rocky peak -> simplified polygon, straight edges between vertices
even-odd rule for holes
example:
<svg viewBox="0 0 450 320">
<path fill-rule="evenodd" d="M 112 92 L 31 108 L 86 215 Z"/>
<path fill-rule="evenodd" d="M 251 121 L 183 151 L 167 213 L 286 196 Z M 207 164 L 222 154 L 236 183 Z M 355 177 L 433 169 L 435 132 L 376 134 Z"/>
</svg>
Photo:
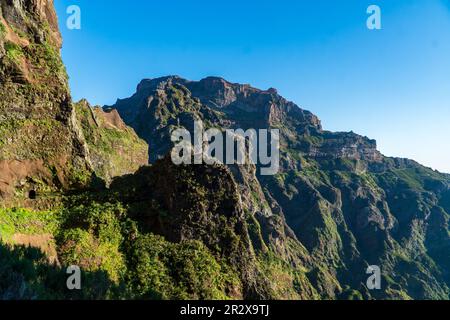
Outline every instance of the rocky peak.
<svg viewBox="0 0 450 320">
<path fill-rule="evenodd" d="M 84 100 L 73 107 L 59 53 L 60 39 L 51 0 L 0 0 L 0 207 L 35 206 L 36 195 L 47 192 L 57 197 L 70 186 L 76 196 L 67 195 L 62 212 L 51 221 L 52 212 L 45 213 L 45 220 L 34 220 L 35 213 L 24 211 L 20 214 L 32 232 L 54 232 L 59 263 L 86 267 L 95 299 L 107 298 L 222 299 L 226 298 L 271 299 L 351 299 L 449 299 L 450 283 L 449 237 L 450 207 L 449 176 L 440 174 L 409 160 L 384 158 L 376 149 L 376 141 L 351 133 L 324 132 L 316 116 L 281 97 L 275 89 L 261 90 L 214 77 L 192 82 L 175 76 L 143 80 L 132 98 L 117 101 L 116 108 L 136 129 L 137 134 L 125 126 L 115 110 L 92 108 Z M 170 149 L 170 129 L 184 126 L 199 118 L 209 125 L 224 128 L 279 128 L 282 136 L 280 151 L 282 161 L 287 163 L 276 176 L 257 177 L 255 166 L 175 166 L 169 157 L 156 161 L 157 156 L 166 156 Z M 20 251 L 21 264 L 11 263 L 8 247 L 0 246 L 2 270 L 0 296 L 11 297 L 7 291 L 22 292 L 17 296 L 35 298 L 79 299 L 85 296 L 70 295 L 58 282 L 59 272 L 33 272 L 29 265 L 47 271 L 26 256 L 37 256 Z M 366 290 L 367 265 L 378 265 L 382 270 L 382 290 Z M 86 160 L 98 176 L 111 183 L 108 189 L 98 185 L 81 195 L 93 171 L 86 169 Z M 1 230 L 16 230 L 15 210 L 0 211 Z M 138 138 L 137 133 L 148 142 L 154 165 L 142 167 L 147 161 L 148 145 Z M 97 286 L 118 291 L 97 293 Z M 377 171 L 370 169 L 376 161 Z"/>
<path fill-rule="evenodd" d="M 130 126 L 137 113 L 150 103 L 153 97 L 166 91 L 172 86 L 177 85 L 185 88 L 184 92 L 189 99 L 196 99 L 204 106 L 214 111 L 225 112 L 235 125 L 246 129 L 251 122 L 255 128 L 263 128 L 283 126 L 285 121 L 294 122 L 297 127 L 310 128 L 306 131 L 318 132 L 322 130 L 321 123 L 317 116 L 303 109 L 279 95 L 276 89 L 261 90 L 245 84 L 232 83 L 218 77 L 208 77 L 199 81 L 191 81 L 175 76 L 169 76 L 153 79 L 145 79 L 138 85 L 136 93 L 128 99 L 118 100 L 115 107 Z"/>
<path fill-rule="evenodd" d="M 93 108 L 93 112 L 100 128 L 113 129 L 121 131 L 126 131 L 128 127 L 126 125 L 120 116 L 116 109 L 108 109 L 104 110 L 103 108 L 97 106 L 97 107 Z"/>
<path fill-rule="evenodd" d="M 175 83 L 184 83 L 188 81 L 176 75 L 171 75 L 173 76 L 168 76 L 150 79 L 145 79 L 140 82 L 137 87 L 136 94 L 150 94 L 156 90 L 159 89 L 163 88 L 165 85 Z"/>
<path fill-rule="evenodd" d="M 211 108 L 221 110 L 227 112 L 230 117 L 235 117 L 243 112 L 248 113 L 248 119 L 254 119 L 256 127 L 262 127 L 262 128 L 283 126 L 285 121 L 296 121 L 298 125 L 306 127 L 311 127 L 318 131 L 322 130 L 320 120 L 310 112 L 303 109 L 279 95 L 277 90 L 273 88 L 266 90 L 257 89 L 248 84 L 231 83 L 221 78 L 213 77 L 209 77 L 197 82 L 193 81 L 188 82 L 184 85 L 191 91 L 193 96 L 197 98 L 205 105 Z M 245 123 L 241 127 L 248 127 Z"/>
<path fill-rule="evenodd" d="M 313 143 L 309 145 L 308 155 L 317 158 L 323 157 L 334 158 L 345 158 L 359 160 L 364 160 L 374 162 L 381 162 L 383 158 L 382 154 L 377 149 L 377 143 L 376 141 L 351 132 L 325 132 L 321 135 L 322 139 L 320 142 Z"/>
<path fill-rule="evenodd" d="M 245 96 L 247 89 L 251 87 L 247 85 L 233 84 L 221 78 L 217 77 L 208 77 L 197 82 L 193 81 L 189 82 L 187 86 L 193 94 L 193 95 L 197 97 L 205 104 L 211 107 L 223 108 L 228 106 L 237 100 L 240 94 L 244 94 Z"/>
</svg>

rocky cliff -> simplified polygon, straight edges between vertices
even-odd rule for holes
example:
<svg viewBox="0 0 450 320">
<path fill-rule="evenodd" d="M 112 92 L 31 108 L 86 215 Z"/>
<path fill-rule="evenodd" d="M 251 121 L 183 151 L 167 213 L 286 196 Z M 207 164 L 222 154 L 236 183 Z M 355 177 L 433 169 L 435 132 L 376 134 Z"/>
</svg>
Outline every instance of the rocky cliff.
<svg viewBox="0 0 450 320">
<path fill-rule="evenodd" d="M 109 182 L 112 177 L 134 172 L 142 165 L 148 162 L 147 155 L 148 146 L 135 135 L 132 129 L 127 128 L 115 111 L 104 112 L 100 109 L 93 110 L 85 101 L 74 105 L 71 99 L 66 72 L 59 53 L 62 42 L 58 27 L 57 17 L 51 0 L 8 1 L 0 2 L 0 197 L 2 204 L 31 206 L 48 205 L 55 201 L 53 197 L 56 193 L 87 186 L 91 183 L 92 177 L 97 176 Z M 40 201 L 28 201 L 40 193 Z M 51 201 L 44 201 L 49 195 L 53 195 Z"/>
<path fill-rule="evenodd" d="M 61 39 L 58 29 L 57 18 L 53 8 L 53 2 L 44 0 L 12 1 L 0 2 L 0 169 L 0 198 L 7 199 L 15 198 L 22 202 L 26 200 L 29 190 L 36 190 L 48 187 L 52 189 L 67 188 L 77 183 L 77 176 L 90 169 L 85 160 L 84 144 L 75 133 L 72 115 L 72 107 L 65 69 L 59 54 Z"/>
</svg>

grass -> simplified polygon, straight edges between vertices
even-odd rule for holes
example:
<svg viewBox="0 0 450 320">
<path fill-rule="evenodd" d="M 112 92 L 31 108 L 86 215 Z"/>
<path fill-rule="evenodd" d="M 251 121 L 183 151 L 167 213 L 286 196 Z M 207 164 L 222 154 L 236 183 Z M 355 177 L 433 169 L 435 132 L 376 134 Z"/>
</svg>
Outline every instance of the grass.
<svg viewBox="0 0 450 320">
<path fill-rule="evenodd" d="M 0 238 L 5 241 L 9 241 L 14 234 L 19 233 L 30 235 L 40 234 L 44 234 L 48 233 L 53 234 L 58 228 L 60 219 L 57 212 L 49 211 L 44 211 L 40 212 L 22 208 L 13 208 L 11 209 L 0 209 Z"/>
<path fill-rule="evenodd" d="M 415 171 L 412 169 L 402 169 L 398 170 L 394 170 L 395 173 L 409 188 L 417 190 L 423 190 L 423 184 L 422 184 L 420 179 L 417 175 Z"/>
</svg>

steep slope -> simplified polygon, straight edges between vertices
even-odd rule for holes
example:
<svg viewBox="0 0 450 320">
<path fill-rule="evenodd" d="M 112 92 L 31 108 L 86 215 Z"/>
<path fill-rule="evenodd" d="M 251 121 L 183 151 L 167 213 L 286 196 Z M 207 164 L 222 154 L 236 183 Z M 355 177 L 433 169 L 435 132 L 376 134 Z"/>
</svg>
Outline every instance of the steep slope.
<svg viewBox="0 0 450 320">
<path fill-rule="evenodd" d="M 115 110 L 105 112 L 99 108 L 92 110 L 86 100 L 74 105 L 71 99 L 66 72 L 59 53 L 62 41 L 58 28 L 57 19 L 51 0 L 30 0 L 28 1 L 2 1 L 0 7 L 0 206 L 9 206 L 46 207 L 54 205 L 61 192 L 88 186 L 95 181 L 94 177 L 101 178 L 108 184 L 113 177 L 134 172 L 142 165 L 148 163 L 148 146 L 136 136 L 132 129 L 126 127 Z"/>
<path fill-rule="evenodd" d="M 87 156 L 96 175 L 107 183 L 111 182 L 112 178 L 136 172 L 142 166 L 148 164 L 148 145 L 142 140 L 138 138 L 134 130 L 125 125 L 116 110 L 104 110 L 98 107 L 92 108 L 87 101 L 81 101 L 76 104 L 74 109 L 76 121 L 86 142 L 87 148 Z"/>
<path fill-rule="evenodd" d="M 299 246 L 296 261 L 299 270 L 295 270 L 280 259 L 269 241 L 265 242 L 258 222 L 249 218 L 236 184 L 230 171 L 225 166 L 177 166 L 172 163 L 170 158 L 165 158 L 149 168 L 143 168 L 132 176 L 115 179 L 110 189 L 120 194 L 121 201 L 129 207 L 129 217 L 139 223 L 140 229 L 145 233 L 156 233 L 172 243 L 183 243 L 187 241 L 201 241 L 229 275 L 236 278 L 228 290 L 235 298 L 260 299 L 313 298 L 315 291 L 306 276 L 307 262 L 298 258 L 305 253 Z M 288 245 L 289 240 L 280 224 L 278 232 L 278 242 Z M 297 290 L 293 286 L 294 281 L 298 281 Z"/>
<path fill-rule="evenodd" d="M 59 55 L 61 43 L 52 1 L 1 2 L 0 64 L 1 68 L 1 163 L 0 256 L 0 297 L 4 299 L 144 297 L 157 298 L 255 298 L 312 297 L 314 292 L 301 270 L 295 272 L 299 288 L 307 288 L 298 293 L 288 281 L 283 288 L 273 287 L 271 277 L 294 277 L 289 265 L 276 272 L 281 266 L 277 260 L 263 261 L 251 247 L 246 218 L 233 179 L 221 168 L 205 168 L 199 174 L 198 189 L 191 187 L 186 195 L 208 209 L 192 211 L 191 203 L 183 203 L 174 180 L 168 190 L 164 180 L 171 176 L 192 175 L 191 171 L 161 164 L 149 170 L 150 181 L 146 184 L 146 169 L 124 179 L 125 187 L 116 181 L 109 190 L 96 182 L 95 175 L 109 183 L 114 176 L 133 172 L 140 165 L 147 162 L 147 145 L 137 138 L 133 131 L 125 126 L 116 111 L 92 109 L 86 101 L 72 105 L 67 83 L 67 77 Z M 148 230 L 146 221 L 135 215 L 140 203 L 144 203 L 141 214 L 164 218 L 164 208 L 172 197 L 176 200 L 180 221 L 171 221 L 173 229 L 169 235 L 160 229 Z M 83 268 L 87 291 L 70 293 L 65 288 L 65 265 L 76 264 Z M 224 230 L 224 235 L 210 241 L 198 235 L 210 227 L 219 232 L 217 221 Z M 190 226 L 187 214 L 208 214 L 203 226 Z M 154 267 L 142 278 L 142 268 L 162 262 L 160 274 L 154 278 Z M 204 198 L 207 191 L 223 193 L 223 206 L 214 201 L 214 193 Z M 252 233 L 254 243 L 267 250 L 256 228 Z M 163 189 L 166 193 L 146 194 L 149 187 Z M 192 228 L 187 237 L 177 231 Z M 263 276 L 261 268 L 272 273 Z M 136 195 L 144 195 L 144 200 L 135 199 Z M 14 206 L 36 208 L 31 210 Z M 281 227 L 276 234 L 283 235 Z M 153 233 L 167 237 L 171 242 Z M 134 199 L 123 196 L 132 194 Z M 206 274 L 212 282 L 204 279 Z"/>
<path fill-rule="evenodd" d="M 78 183 L 78 176 L 89 170 L 82 141 L 74 128 L 71 100 L 67 82 L 67 76 L 59 54 L 61 39 L 58 29 L 57 19 L 51 0 L 31 0 L 27 1 L 1 1 L 0 6 L 0 200 L 26 202 L 30 190 L 67 188 Z"/>
<path fill-rule="evenodd" d="M 232 167 L 241 195 L 250 199 L 255 191 L 257 200 L 245 202 L 255 204 L 247 207 L 249 217 L 258 221 L 259 226 L 266 226 L 268 219 L 279 219 L 292 233 L 291 238 L 300 247 L 306 248 L 303 256 L 311 259 L 315 268 L 308 276 L 322 297 L 332 298 L 352 296 L 382 298 L 448 299 L 450 250 L 448 197 L 450 180 L 447 175 L 440 174 L 409 160 L 386 158 L 377 151 L 375 141 L 352 133 L 334 133 L 323 130 L 317 117 L 279 96 L 275 89 L 261 90 L 245 85 L 233 84 L 219 78 L 206 78 L 196 83 L 175 76 L 141 81 L 134 96 L 119 101 L 113 106 L 149 145 L 151 161 L 163 157 L 171 148 L 170 131 L 181 126 L 192 130 L 193 120 L 200 119 L 209 127 L 230 128 L 278 128 L 281 132 L 281 170 L 276 176 L 256 176 L 257 171 L 247 167 Z M 368 265 L 379 265 L 383 274 L 383 290 L 369 292 L 365 286 L 366 270 Z M 295 254 L 295 250 L 288 249 L 283 258 Z M 263 237 L 271 233 L 267 230 L 263 230 Z"/>
</svg>

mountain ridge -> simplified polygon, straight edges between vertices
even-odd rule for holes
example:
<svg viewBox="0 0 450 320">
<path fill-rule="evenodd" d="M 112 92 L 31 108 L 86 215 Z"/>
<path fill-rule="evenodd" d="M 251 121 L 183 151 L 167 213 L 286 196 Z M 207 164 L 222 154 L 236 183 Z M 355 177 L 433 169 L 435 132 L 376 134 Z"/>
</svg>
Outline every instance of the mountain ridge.
<svg viewBox="0 0 450 320">
<path fill-rule="evenodd" d="M 235 88 L 247 88 L 256 92 L 278 95 L 278 90 L 272 87 L 268 89 L 259 89 L 249 84 L 242 84 L 235 82 L 231 82 L 220 76 L 208 76 L 198 80 L 189 80 L 179 75 L 169 75 L 155 78 L 146 78 L 140 81 L 136 88 L 134 95 L 137 94 L 143 90 L 154 90 L 162 83 L 169 81 L 173 81 L 178 82 L 189 87 L 193 85 L 200 86 L 202 85 L 211 88 L 210 83 L 215 82 L 223 83 L 225 86 L 229 86 Z M 330 133 L 331 131 L 323 129 L 322 124 L 318 116 L 309 110 L 304 109 L 292 101 L 286 100 L 289 104 L 294 105 L 301 110 L 312 115 L 319 129 Z M 413 162 L 419 165 L 424 165 L 411 158 L 394 156 L 385 156 L 388 158 L 394 159 L 396 162 L 401 163 Z M 111 109 L 122 101 L 129 98 L 118 98 L 115 104 L 111 105 L 104 105 L 103 108 L 107 109 Z M 360 135 L 356 133 L 357 135 L 374 144 L 376 150 L 377 148 L 377 141 L 366 136 Z M 354 134 L 353 130 L 349 131 L 334 131 L 334 133 L 341 134 Z M 450 174 L 427 166 L 426 167 L 442 174 L 450 175 Z M 218 105 L 212 102 L 211 106 L 216 106 Z"/>
<path fill-rule="evenodd" d="M 209 127 L 255 129 L 277 128 L 281 130 L 281 174 L 271 177 L 256 176 L 252 171 L 230 166 L 235 178 L 240 186 L 240 195 L 251 203 L 253 189 L 263 191 L 257 197 L 262 205 L 250 206 L 249 211 L 263 226 L 265 216 L 280 216 L 285 222 L 287 230 L 293 230 L 296 239 L 310 252 L 311 258 L 319 265 L 336 264 L 335 277 L 347 279 L 343 281 L 348 287 L 356 286 L 345 274 L 357 267 L 362 277 L 364 266 L 371 261 L 393 260 L 391 251 L 402 251 L 400 243 L 414 241 L 416 231 L 426 237 L 426 228 L 419 232 L 416 219 L 425 219 L 419 223 L 428 225 L 427 220 L 433 210 L 440 210 L 437 201 L 419 200 L 434 193 L 439 198 L 449 187 L 447 176 L 424 167 L 412 160 L 385 157 L 376 149 L 376 141 L 350 132 L 335 132 L 324 131 L 317 117 L 278 95 L 276 90 L 259 90 L 247 85 L 233 84 L 217 77 L 209 77 L 199 81 L 190 81 L 177 77 L 168 77 L 141 81 L 133 97 L 119 100 L 115 105 L 107 107 L 117 109 L 124 119 L 149 145 L 151 163 L 162 157 L 171 149 L 170 133 L 172 129 L 180 126 L 190 129 L 194 120 L 203 120 Z M 398 205 L 402 201 L 396 200 L 400 196 L 418 200 L 417 217 L 408 214 Z M 326 291 L 329 297 L 336 297 L 336 290 L 341 291 L 344 285 L 336 285 L 333 290 L 330 286 Z M 442 288 L 427 289 L 443 293 L 448 289 Z M 396 263 L 386 263 L 389 269 L 396 269 Z M 386 295 L 396 295 L 396 290 L 388 289 Z M 421 213 L 421 206 L 429 207 L 426 214 Z M 420 277 L 431 277 L 426 273 L 422 273 Z M 441 216 L 448 221 L 448 213 Z M 432 277 L 439 277 L 439 270 Z M 339 280 L 328 282 L 339 284 Z M 410 234 L 403 229 L 410 229 Z"/>
</svg>

